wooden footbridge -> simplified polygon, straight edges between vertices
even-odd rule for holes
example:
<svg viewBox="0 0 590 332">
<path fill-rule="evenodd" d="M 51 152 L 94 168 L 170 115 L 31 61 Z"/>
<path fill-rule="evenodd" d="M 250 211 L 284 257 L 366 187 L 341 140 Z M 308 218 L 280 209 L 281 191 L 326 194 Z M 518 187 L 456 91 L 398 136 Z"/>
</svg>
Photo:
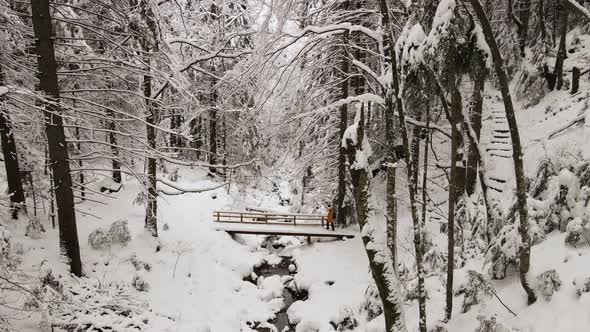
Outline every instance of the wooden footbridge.
<svg viewBox="0 0 590 332">
<path fill-rule="evenodd" d="M 334 231 L 325 229 L 326 221 L 326 215 L 306 214 L 301 214 L 257 212 L 243 212 L 213 211 L 214 230 L 224 231 L 231 235 L 236 234 L 280 235 L 297 236 L 315 237 L 354 238 L 354 234 L 350 232 L 337 229 Z"/>
</svg>

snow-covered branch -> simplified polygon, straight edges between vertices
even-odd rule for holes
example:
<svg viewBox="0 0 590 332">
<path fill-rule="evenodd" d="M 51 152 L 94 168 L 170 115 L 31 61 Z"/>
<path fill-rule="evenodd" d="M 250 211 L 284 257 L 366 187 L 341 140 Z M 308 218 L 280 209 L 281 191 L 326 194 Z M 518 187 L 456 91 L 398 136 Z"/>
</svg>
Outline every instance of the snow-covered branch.
<svg viewBox="0 0 590 332">
<path fill-rule="evenodd" d="M 570 5 L 572 6 L 588 19 L 590 19 L 590 11 L 575 0 L 567 0 Z"/>
<path fill-rule="evenodd" d="M 156 180 L 164 185 L 173 189 L 175 189 L 171 192 L 169 188 L 158 188 L 158 191 L 166 195 L 179 195 L 187 193 L 200 193 L 213 190 L 218 189 L 230 184 L 229 182 L 226 182 L 208 187 L 199 187 L 185 186 L 169 180 L 162 177 L 157 177 Z"/>
</svg>

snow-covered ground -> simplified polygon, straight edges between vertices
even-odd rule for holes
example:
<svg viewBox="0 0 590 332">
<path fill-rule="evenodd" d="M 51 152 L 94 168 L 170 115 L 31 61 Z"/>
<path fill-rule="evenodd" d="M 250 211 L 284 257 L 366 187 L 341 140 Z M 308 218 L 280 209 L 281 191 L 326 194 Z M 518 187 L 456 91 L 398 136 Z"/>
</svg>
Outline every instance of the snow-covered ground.
<svg viewBox="0 0 590 332">
<path fill-rule="evenodd" d="M 149 324 L 149 331 L 208 331 L 212 332 L 251 331 L 251 323 L 269 321 L 283 305 L 281 298 L 281 278 L 270 277 L 255 284 L 244 279 L 252 277 L 253 268 L 266 262 L 273 264 L 280 261 L 277 255 L 261 247 L 265 237 L 246 235 L 232 238 L 224 232 L 216 231 L 211 217 L 214 210 L 237 210 L 254 206 L 283 211 L 278 195 L 251 187 L 232 185 L 229 195 L 224 188 L 204 193 L 160 197 L 159 202 L 159 240 L 155 240 L 144 231 L 144 207 L 133 203 L 141 189 L 135 180 L 128 179 L 119 193 L 109 194 L 110 198 L 90 195 L 104 203 L 88 201 L 78 205 L 78 227 L 84 271 L 87 277 L 105 284 L 112 282 L 130 283 L 137 275 L 151 285 L 150 290 L 134 294 L 147 303 L 157 318 Z M 368 262 L 360 237 L 343 241 L 325 240 L 308 245 L 302 239 L 283 237 L 277 241 L 287 246 L 281 254 L 292 256 L 297 267 L 294 283 L 297 288 L 308 291 L 308 297 L 292 304 L 288 311 L 289 319 L 299 332 L 335 332 L 335 326 L 349 326 L 352 331 L 384 332 L 382 316 L 373 317 L 375 300 Z M 540 296 L 538 302 L 531 306 L 526 306 L 526 297 L 513 270 L 506 279 L 492 282 L 498 296 L 517 316 L 513 316 L 495 297 L 489 297 L 466 313 L 461 313 L 463 294 L 455 298 L 453 319 L 446 325 L 449 332 L 472 332 L 479 326 L 478 316 L 497 315 L 497 320 L 510 327 L 532 332 L 569 331 L 590 331 L 590 293 L 576 294 L 576 287 L 590 275 L 590 249 L 586 246 L 571 248 L 564 245 L 564 234 L 554 232 L 544 241 L 532 248 L 530 279 L 534 285 L 537 275 L 554 268 L 561 278 L 561 288 L 548 302 Z M 566 92 L 552 92 L 537 106 L 517 112 L 523 140 L 527 174 L 532 174 L 540 158 L 548 154 L 579 149 L 583 153 L 587 146 L 588 128 L 583 125 L 547 140 L 549 135 L 577 118 L 588 106 L 588 92 L 571 96 Z M 12 241 L 23 245 L 22 270 L 35 276 L 44 261 L 58 274 L 65 275 L 66 267 L 58 258 L 57 230 L 53 230 L 44 216 L 42 221 L 47 231 L 40 240 L 24 237 L 24 225 L 19 221 L 3 222 L 13 237 Z M 97 250 L 90 248 L 87 239 L 92 231 L 121 219 L 127 220 L 133 239 L 127 246 L 115 245 L 109 249 Z M 426 276 L 428 292 L 428 326 L 433 327 L 444 318 L 445 275 L 433 273 Z M 401 205 L 399 253 L 402 264 L 411 269 L 413 258 L 411 221 Z M 384 181 L 374 181 L 373 191 L 374 225 L 380 234 L 384 234 Z M 183 170 L 179 184 L 194 187 L 210 187 L 217 184 L 206 179 L 205 173 L 197 170 Z M 403 308 L 409 331 L 416 331 L 418 324 L 417 301 L 406 299 Z M 455 290 L 465 282 L 468 269 L 484 273 L 483 260 L 472 260 L 463 268 L 456 271 Z M 19 330 L 38 330 L 39 316 L 26 316 L 16 321 Z M 428 232 L 433 238 L 433 244 L 446 253 L 445 236 L 438 233 L 438 224 L 432 223 Z M 497 167 L 495 171 L 511 180 L 511 167 Z M 151 265 L 149 270 L 134 267 L 133 259 Z M 415 285 L 405 281 L 403 293 L 410 294 Z M 489 115 L 499 106 L 499 102 L 493 102 L 486 106 Z M 508 182 L 503 189 L 509 191 L 513 186 Z"/>
</svg>

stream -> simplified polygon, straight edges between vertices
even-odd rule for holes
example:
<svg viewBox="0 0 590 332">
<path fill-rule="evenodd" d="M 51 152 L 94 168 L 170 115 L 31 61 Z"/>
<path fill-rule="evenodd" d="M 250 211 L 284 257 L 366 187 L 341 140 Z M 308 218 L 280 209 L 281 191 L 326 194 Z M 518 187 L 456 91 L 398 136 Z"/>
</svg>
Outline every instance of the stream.
<svg viewBox="0 0 590 332">
<path fill-rule="evenodd" d="M 305 300 L 308 295 L 304 292 L 298 294 L 292 290 L 285 284 L 283 290 L 282 294 L 284 305 L 282 309 L 276 313 L 276 317 L 274 320 L 267 322 L 274 326 L 278 332 L 285 332 L 294 331 L 294 325 L 290 325 L 287 312 L 291 304 L 299 300 Z M 271 265 L 266 263 L 258 267 L 254 267 L 254 273 L 259 277 L 266 277 L 277 276 L 281 277 L 285 276 L 294 275 L 295 271 L 292 274 L 289 270 L 289 267 L 292 263 L 290 256 L 281 256 L 281 262 L 276 265 Z M 273 329 L 269 327 L 258 326 L 260 323 L 254 325 L 253 329 L 259 332 L 273 332 Z M 272 253 L 279 253 L 280 249 L 273 248 L 273 246 L 269 244 L 265 247 Z M 271 244 L 272 240 L 268 240 Z"/>
</svg>

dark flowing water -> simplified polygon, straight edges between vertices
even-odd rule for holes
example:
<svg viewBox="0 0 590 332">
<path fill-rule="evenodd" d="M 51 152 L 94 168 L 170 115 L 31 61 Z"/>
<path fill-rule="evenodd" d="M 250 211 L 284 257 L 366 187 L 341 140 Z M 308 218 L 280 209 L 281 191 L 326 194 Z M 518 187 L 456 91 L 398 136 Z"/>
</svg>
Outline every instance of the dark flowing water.
<svg viewBox="0 0 590 332">
<path fill-rule="evenodd" d="M 288 320 L 287 311 L 291 304 L 299 299 L 293 291 L 292 291 L 286 287 L 283 290 L 284 307 L 280 311 L 276 313 L 276 318 L 269 322 L 275 326 L 279 332 L 284 332 L 291 331 L 291 327 Z M 290 257 L 282 257 L 282 261 L 277 265 L 273 266 L 265 264 L 258 268 L 254 268 L 254 272 L 260 277 L 268 277 L 276 275 L 281 276 L 290 275 L 289 269 L 290 261 Z M 260 332 L 272 332 L 269 328 L 258 327 L 253 329 Z"/>
</svg>

